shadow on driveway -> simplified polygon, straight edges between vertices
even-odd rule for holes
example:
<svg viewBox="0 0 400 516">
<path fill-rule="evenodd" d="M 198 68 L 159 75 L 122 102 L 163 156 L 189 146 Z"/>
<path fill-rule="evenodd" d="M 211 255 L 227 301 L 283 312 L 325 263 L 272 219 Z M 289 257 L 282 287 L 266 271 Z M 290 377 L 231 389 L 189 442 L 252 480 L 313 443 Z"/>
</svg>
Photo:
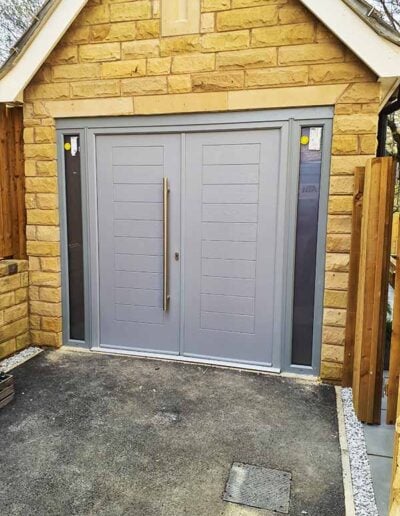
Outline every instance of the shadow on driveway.
<svg viewBox="0 0 400 516">
<path fill-rule="evenodd" d="M 245 516 L 266 515 L 271 513 L 224 502 L 222 498 L 231 465 L 236 461 L 292 472 L 293 480 L 290 507 L 290 515 L 344 516 L 344 500 L 334 387 L 314 385 L 278 377 L 195 365 L 63 351 L 48 351 L 13 371 L 16 381 L 16 400 L 0 412 L 1 459 L 0 468 L 0 515 L 68 516 L 73 515 L 181 516 Z"/>
</svg>

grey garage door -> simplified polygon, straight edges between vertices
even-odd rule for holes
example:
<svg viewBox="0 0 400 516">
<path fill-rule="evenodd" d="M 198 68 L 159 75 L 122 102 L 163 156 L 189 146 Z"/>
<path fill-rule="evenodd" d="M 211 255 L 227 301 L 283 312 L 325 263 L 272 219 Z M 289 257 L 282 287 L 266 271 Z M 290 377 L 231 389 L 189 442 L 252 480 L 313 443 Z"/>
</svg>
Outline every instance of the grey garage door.
<svg viewBox="0 0 400 516">
<path fill-rule="evenodd" d="M 280 317 L 284 229 L 282 213 L 285 204 L 281 202 L 286 178 L 280 165 L 281 131 L 273 128 L 262 130 L 192 133 L 183 136 L 179 134 L 141 135 L 106 135 L 96 137 L 97 166 L 100 306 L 100 346 L 152 352 L 264 365 L 273 365 L 273 351 L 280 337 Z M 169 183 L 167 234 L 163 222 L 164 207 L 163 182 L 165 177 Z M 168 274 L 170 300 L 166 311 L 163 306 L 164 274 Z M 168 236 L 168 268 L 163 267 L 164 245 Z"/>
</svg>

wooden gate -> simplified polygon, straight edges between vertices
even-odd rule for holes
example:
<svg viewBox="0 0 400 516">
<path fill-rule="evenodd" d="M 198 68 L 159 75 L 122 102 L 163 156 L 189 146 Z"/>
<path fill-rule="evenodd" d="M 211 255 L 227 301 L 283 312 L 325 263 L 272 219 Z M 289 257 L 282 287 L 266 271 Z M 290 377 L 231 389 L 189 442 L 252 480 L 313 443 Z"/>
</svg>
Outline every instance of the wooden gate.
<svg viewBox="0 0 400 516">
<path fill-rule="evenodd" d="M 18 107 L 8 108 L 3 103 L 0 107 L 0 258 L 25 258 L 26 251 L 25 232 L 26 221 L 25 200 L 24 171 L 23 146 L 23 121 L 22 108 Z"/>
<path fill-rule="evenodd" d="M 356 172 L 353 218 L 353 232 L 350 262 L 350 294 L 348 299 L 344 375 L 343 385 L 352 386 L 355 411 L 360 420 L 367 423 L 380 423 L 383 374 L 383 360 L 386 324 L 387 292 L 389 269 L 393 201 L 395 173 L 393 158 L 374 158 L 368 162 L 364 173 L 361 169 Z"/>
</svg>

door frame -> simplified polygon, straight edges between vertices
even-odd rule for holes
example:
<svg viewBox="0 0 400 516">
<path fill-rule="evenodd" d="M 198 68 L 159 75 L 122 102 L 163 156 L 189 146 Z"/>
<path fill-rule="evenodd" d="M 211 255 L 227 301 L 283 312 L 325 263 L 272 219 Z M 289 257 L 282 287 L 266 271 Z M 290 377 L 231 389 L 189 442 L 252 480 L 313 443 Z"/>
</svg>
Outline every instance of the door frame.
<svg viewBox="0 0 400 516">
<path fill-rule="evenodd" d="M 281 109 L 223 113 L 91 118 L 56 119 L 58 154 L 61 242 L 63 341 L 66 345 L 100 352 L 128 354 L 193 362 L 197 362 L 275 372 L 285 371 L 297 374 L 318 375 L 320 366 L 323 306 L 326 230 L 332 131 L 333 107 Z M 179 133 L 182 139 L 182 193 L 185 188 L 184 151 L 185 134 L 189 132 L 259 130 L 279 127 L 287 144 L 281 147 L 281 170 L 287 176 L 285 218 L 284 225 L 288 252 L 283 265 L 284 275 L 282 287 L 282 344 L 280 349 L 273 349 L 274 367 L 266 367 L 218 361 L 197 359 L 180 355 L 159 355 L 142 352 L 130 352 L 126 350 L 105 350 L 99 347 L 99 293 L 98 264 L 97 203 L 90 203 L 90 192 L 97 192 L 96 175 L 96 139 L 97 135 Z M 321 176 L 315 291 L 313 347 L 312 367 L 291 365 L 291 349 L 294 272 L 297 201 L 300 164 L 300 128 L 316 125 L 323 127 L 323 150 Z M 84 250 L 85 341 L 73 341 L 69 337 L 68 254 L 65 178 L 63 139 L 65 135 L 79 135 L 81 146 L 82 201 L 82 217 Z M 182 327 L 184 323 L 182 315 L 185 300 L 182 296 L 181 309 L 181 339 L 183 335 Z M 182 280 L 184 277 L 184 250 L 182 247 Z M 182 238 L 184 233 L 184 219 L 182 225 Z M 181 288 L 182 295 L 185 287 L 182 283 Z"/>
</svg>

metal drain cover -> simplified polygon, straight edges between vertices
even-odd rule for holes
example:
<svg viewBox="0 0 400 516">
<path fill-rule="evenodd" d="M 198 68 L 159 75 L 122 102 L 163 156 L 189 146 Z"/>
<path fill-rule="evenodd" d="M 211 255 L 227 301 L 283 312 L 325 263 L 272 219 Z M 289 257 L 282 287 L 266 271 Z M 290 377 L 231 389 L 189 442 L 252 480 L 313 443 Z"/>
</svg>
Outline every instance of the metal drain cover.
<svg viewBox="0 0 400 516">
<path fill-rule="evenodd" d="M 223 498 L 225 501 L 252 507 L 273 511 L 284 514 L 289 514 L 291 478 L 291 474 L 287 472 L 251 465 L 240 463 L 233 463 Z"/>
</svg>

